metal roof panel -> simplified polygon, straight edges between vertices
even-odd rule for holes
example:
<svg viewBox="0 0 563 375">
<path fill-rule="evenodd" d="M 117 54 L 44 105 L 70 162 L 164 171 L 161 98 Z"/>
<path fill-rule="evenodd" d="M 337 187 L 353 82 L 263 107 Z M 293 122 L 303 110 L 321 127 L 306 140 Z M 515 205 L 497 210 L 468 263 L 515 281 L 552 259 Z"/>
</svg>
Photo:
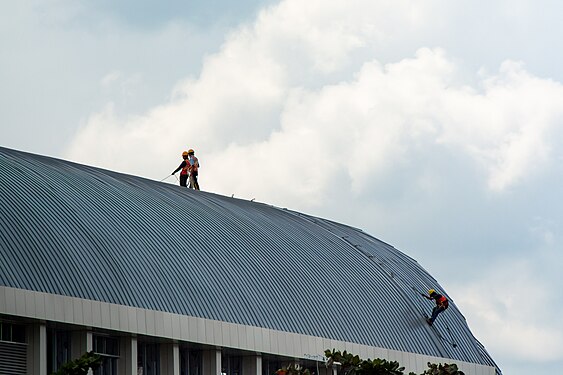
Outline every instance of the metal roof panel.
<svg viewBox="0 0 563 375">
<path fill-rule="evenodd" d="M 422 316 L 430 305 L 416 294 L 432 286 L 445 293 L 433 277 L 411 258 L 389 245 L 360 230 L 331 221 L 268 205 L 185 188 L 47 157 L 0 148 L 0 193 L 1 285 L 175 313 L 338 340 L 495 366 L 493 360 L 473 336 L 455 302 L 432 329 L 424 323 Z"/>
</svg>

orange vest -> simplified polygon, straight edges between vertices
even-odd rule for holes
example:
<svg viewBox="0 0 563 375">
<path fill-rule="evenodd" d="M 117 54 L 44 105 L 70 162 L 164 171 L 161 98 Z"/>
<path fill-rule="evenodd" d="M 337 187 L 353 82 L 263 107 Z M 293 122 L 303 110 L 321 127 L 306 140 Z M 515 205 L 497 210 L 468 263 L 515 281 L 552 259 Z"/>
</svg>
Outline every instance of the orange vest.
<svg viewBox="0 0 563 375">
<path fill-rule="evenodd" d="M 184 159 L 185 165 L 182 169 L 181 171 L 181 175 L 185 175 L 189 174 L 190 167 L 190 163 L 188 159 Z"/>
<path fill-rule="evenodd" d="M 437 305 L 442 307 L 445 308 L 443 309 L 448 308 L 448 301 L 446 297 L 442 296 L 440 296 L 436 301 Z"/>
</svg>

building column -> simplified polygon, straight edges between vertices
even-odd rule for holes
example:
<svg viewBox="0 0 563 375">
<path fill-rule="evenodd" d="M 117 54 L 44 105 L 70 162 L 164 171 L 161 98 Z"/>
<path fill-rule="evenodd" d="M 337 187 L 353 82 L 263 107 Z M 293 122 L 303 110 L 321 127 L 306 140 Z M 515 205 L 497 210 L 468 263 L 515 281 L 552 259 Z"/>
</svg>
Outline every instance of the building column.
<svg viewBox="0 0 563 375">
<path fill-rule="evenodd" d="M 262 356 L 258 354 L 254 356 L 247 356 L 243 357 L 242 370 L 242 375 L 262 375 Z"/>
<path fill-rule="evenodd" d="M 210 350 L 202 352 L 202 375 L 221 375 L 221 356 L 222 358 L 221 350 Z"/>
<path fill-rule="evenodd" d="M 43 323 L 36 324 L 28 329 L 29 340 L 27 358 L 27 375 L 47 375 L 47 334 L 46 325 L 43 321 Z"/>
<path fill-rule="evenodd" d="M 80 358 L 84 354 L 93 350 L 93 336 L 92 331 L 88 330 L 82 331 L 73 331 L 71 335 L 71 358 L 72 360 Z"/>
<path fill-rule="evenodd" d="M 160 346 L 160 369 L 161 375 L 180 375 L 180 363 L 179 344 L 176 342 L 172 343 L 162 344 Z"/>
<path fill-rule="evenodd" d="M 125 336 L 120 338 L 120 357 L 118 361 L 118 373 L 125 375 L 137 375 L 137 363 L 138 359 L 137 342 L 137 336 Z"/>
<path fill-rule="evenodd" d="M 72 332 L 70 340 L 71 349 L 70 352 L 70 357 L 72 361 L 79 358 L 87 352 L 93 351 L 93 335 L 92 330 L 88 329 L 81 331 L 76 331 Z M 89 375 L 92 374 L 91 368 L 88 372 Z"/>
</svg>

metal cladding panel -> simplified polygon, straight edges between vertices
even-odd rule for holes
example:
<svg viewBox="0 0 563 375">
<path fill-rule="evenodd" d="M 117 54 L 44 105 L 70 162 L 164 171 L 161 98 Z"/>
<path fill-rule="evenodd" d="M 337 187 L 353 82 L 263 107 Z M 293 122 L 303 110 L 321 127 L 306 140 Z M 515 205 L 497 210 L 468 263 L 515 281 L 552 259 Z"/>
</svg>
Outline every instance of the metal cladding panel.
<svg viewBox="0 0 563 375">
<path fill-rule="evenodd" d="M 365 259 L 369 262 L 397 286 L 402 300 L 408 305 L 411 313 L 411 326 L 416 326 L 430 332 L 437 338 L 436 343 L 440 351 L 441 356 L 491 366 L 498 367 L 482 345 L 472 334 L 463 316 L 453 300 L 432 276 L 427 272 L 414 260 L 390 245 L 371 236 L 358 229 L 316 218 L 308 217 L 310 220 L 322 226 L 347 242 L 359 252 L 364 255 Z M 427 326 L 421 318 L 425 315 L 430 315 L 434 303 L 420 296 L 421 293 L 425 293 L 432 288 L 437 290 L 442 294 L 446 295 L 450 303 L 447 312 L 440 315 L 436 323 L 431 327 Z M 411 327 L 408 327 L 404 330 L 396 330 L 396 339 L 411 341 Z M 302 214 L 297 214 L 303 217 L 307 216 Z"/>
<path fill-rule="evenodd" d="M 455 304 L 439 318 L 451 328 L 447 333 L 436 323 L 436 331 L 427 326 L 421 317 L 422 312 L 430 310 L 428 303 L 413 292 L 437 285 L 436 281 L 412 259 L 390 246 L 354 228 L 267 205 L 189 189 L 46 157 L 0 148 L 0 285 L 174 313 L 338 340 L 489 365 L 494 363 L 473 336 Z M 459 345 L 452 348 L 451 339 Z"/>
</svg>

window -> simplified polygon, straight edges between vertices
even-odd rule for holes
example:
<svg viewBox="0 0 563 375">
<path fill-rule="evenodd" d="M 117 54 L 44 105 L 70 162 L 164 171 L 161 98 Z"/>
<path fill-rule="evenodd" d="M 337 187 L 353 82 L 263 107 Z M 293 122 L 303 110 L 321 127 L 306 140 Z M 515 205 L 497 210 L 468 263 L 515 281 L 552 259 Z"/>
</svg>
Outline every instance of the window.
<svg viewBox="0 0 563 375">
<path fill-rule="evenodd" d="M 26 332 L 26 326 L 19 324 L 14 324 L 0 321 L 0 374 L 27 374 L 27 355 Z"/>
<path fill-rule="evenodd" d="M 4 322 L 0 322 L 0 341 L 16 342 L 21 343 L 26 343 L 26 337 L 25 326 L 23 325 Z"/>
<path fill-rule="evenodd" d="M 95 371 L 95 375 L 117 375 L 117 362 L 119 358 L 119 340 L 113 337 L 97 335 L 94 335 L 93 340 L 93 348 L 94 352 L 100 355 L 103 360 L 101 366 Z"/>
<path fill-rule="evenodd" d="M 137 374 L 142 375 L 160 375 L 160 349 L 158 344 L 154 343 L 138 343 L 138 366 Z"/>
<path fill-rule="evenodd" d="M 222 363 L 221 364 L 222 368 L 221 372 L 225 375 L 241 375 L 242 371 L 242 357 L 238 356 L 234 356 L 222 354 Z"/>
<path fill-rule="evenodd" d="M 93 338 L 94 352 L 101 355 L 106 355 L 110 356 L 119 357 L 119 342 L 117 338 L 112 337 L 95 335 Z"/>
<path fill-rule="evenodd" d="M 180 375 L 202 375 L 202 360 L 201 351 L 193 350 L 189 350 L 188 348 L 180 349 L 180 358 L 181 362 L 180 369 Z"/>
<path fill-rule="evenodd" d="M 59 370 L 61 366 L 71 360 L 71 336 L 70 332 L 57 330 L 53 329 L 49 329 L 47 333 L 47 343 L 48 341 L 47 350 L 47 366 L 49 373 Z"/>
</svg>

